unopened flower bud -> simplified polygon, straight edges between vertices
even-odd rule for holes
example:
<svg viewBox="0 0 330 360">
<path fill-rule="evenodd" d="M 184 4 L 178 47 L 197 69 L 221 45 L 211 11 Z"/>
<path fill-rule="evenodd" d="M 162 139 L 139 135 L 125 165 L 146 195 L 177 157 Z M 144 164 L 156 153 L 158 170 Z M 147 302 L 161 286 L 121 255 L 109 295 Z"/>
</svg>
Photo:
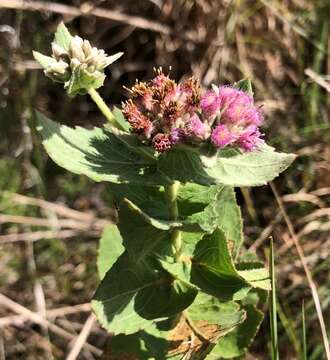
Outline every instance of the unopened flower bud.
<svg viewBox="0 0 330 360">
<path fill-rule="evenodd" d="M 86 57 L 90 56 L 92 51 L 92 47 L 89 41 L 88 40 L 84 40 L 82 45 L 82 49 L 85 55 L 85 57 Z"/>
<path fill-rule="evenodd" d="M 169 134 L 157 133 L 152 140 L 152 145 L 156 151 L 162 153 L 169 150 L 172 146 L 171 140 Z"/>
<path fill-rule="evenodd" d="M 62 60 L 57 61 L 59 62 L 54 63 L 54 64 L 50 69 L 52 72 L 57 73 L 63 75 L 67 70 L 69 66 L 67 63 Z"/>
<path fill-rule="evenodd" d="M 85 60 L 85 55 L 82 47 L 83 45 L 83 39 L 78 36 L 75 36 L 71 41 L 70 46 L 69 53 L 72 59 L 76 59 L 82 62 Z"/>
<path fill-rule="evenodd" d="M 60 46 L 54 42 L 53 41 L 51 45 L 52 49 L 52 53 L 55 59 L 58 60 L 65 55 L 67 55 L 67 52 Z"/>
<path fill-rule="evenodd" d="M 36 59 L 45 70 L 46 75 L 55 81 L 64 83 L 64 87 L 67 91 L 69 96 L 74 96 L 77 94 L 85 94 L 91 89 L 96 89 L 103 85 L 105 77 L 104 68 L 118 59 L 123 53 L 119 53 L 109 56 L 102 50 L 92 47 L 88 40 L 84 40 L 78 36 L 72 36 L 62 23 L 52 44 L 52 57 L 46 56 L 37 52 L 33 53 Z"/>
</svg>

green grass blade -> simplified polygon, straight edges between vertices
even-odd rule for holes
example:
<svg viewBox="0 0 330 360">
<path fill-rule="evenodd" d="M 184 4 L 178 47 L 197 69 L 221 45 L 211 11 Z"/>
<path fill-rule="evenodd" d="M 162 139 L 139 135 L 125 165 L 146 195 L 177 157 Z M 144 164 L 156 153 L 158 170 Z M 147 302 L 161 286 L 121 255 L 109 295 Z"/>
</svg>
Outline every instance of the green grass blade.
<svg viewBox="0 0 330 360">
<path fill-rule="evenodd" d="M 271 237 L 270 248 L 270 268 L 271 284 L 272 288 L 270 300 L 270 324 L 271 340 L 272 360 L 279 360 L 278 344 L 278 340 L 277 317 L 277 305 L 276 296 L 275 273 L 275 268 L 274 253 L 273 240 Z"/>
<path fill-rule="evenodd" d="M 302 343 L 303 355 L 302 359 L 305 360 L 307 360 L 307 352 L 306 335 L 306 329 L 305 316 L 305 312 L 304 301 L 302 304 Z"/>
<path fill-rule="evenodd" d="M 289 342 L 290 346 L 292 345 L 296 353 L 296 357 L 297 359 L 301 359 L 302 357 L 301 346 L 299 337 L 295 330 L 295 326 L 294 322 L 287 309 L 285 309 L 285 304 L 282 306 L 280 302 L 278 300 L 277 305 L 277 313 L 281 324 L 284 331 L 284 335 L 282 332 L 282 336 L 286 338 Z M 281 342 L 281 337 L 280 335 L 279 341 Z M 279 332 L 281 336 L 281 328 Z"/>
</svg>

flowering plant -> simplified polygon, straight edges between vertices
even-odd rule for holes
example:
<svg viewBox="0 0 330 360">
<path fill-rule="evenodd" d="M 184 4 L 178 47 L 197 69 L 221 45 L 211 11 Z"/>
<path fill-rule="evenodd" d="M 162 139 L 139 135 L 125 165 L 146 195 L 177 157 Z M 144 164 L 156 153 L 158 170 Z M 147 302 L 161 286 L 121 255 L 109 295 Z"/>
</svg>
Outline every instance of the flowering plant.
<svg viewBox="0 0 330 360">
<path fill-rule="evenodd" d="M 128 357 L 134 359 L 214 359 L 231 358 L 242 355 L 256 334 L 263 316 L 260 310 L 271 287 L 268 271 L 263 264 L 240 251 L 243 240 L 242 221 L 233 186 L 256 186 L 265 184 L 287 168 L 296 156 L 277 152 L 265 143 L 259 128 L 263 120 L 261 110 L 255 106 L 250 81 L 244 80 L 230 86 L 215 86 L 205 92 L 196 78 L 189 78 L 177 83 L 159 69 L 151 82 L 137 82 L 129 91 L 130 99 L 122 104 L 122 110 L 108 108 L 96 90 L 105 81 L 104 68 L 120 57 L 121 53 L 109 57 L 101 50 L 91 47 L 88 41 L 75 37 L 61 24 L 56 32 L 51 58 L 35 52 L 34 57 L 44 67 L 46 75 L 58 82 L 62 83 L 70 96 L 89 93 L 109 122 L 104 127 L 87 130 L 81 127 L 71 128 L 55 123 L 38 112 L 39 130 L 48 154 L 59 165 L 72 172 L 85 175 L 96 181 L 107 181 L 119 205 L 119 224 L 106 226 L 100 241 L 97 263 L 101 282 L 92 301 L 92 307 L 101 325 L 112 333 L 109 359 L 122 359 Z"/>
</svg>

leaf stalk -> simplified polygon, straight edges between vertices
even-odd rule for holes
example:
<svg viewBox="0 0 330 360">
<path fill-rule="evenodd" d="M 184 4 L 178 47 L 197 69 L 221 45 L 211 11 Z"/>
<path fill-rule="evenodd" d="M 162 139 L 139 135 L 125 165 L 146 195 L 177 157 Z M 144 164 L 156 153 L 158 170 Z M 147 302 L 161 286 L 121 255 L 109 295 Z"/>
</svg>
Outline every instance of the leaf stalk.
<svg viewBox="0 0 330 360">
<path fill-rule="evenodd" d="M 115 117 L 100 95 L 95 89 L 91 88 L 88 91 L 88 93 L 99 109 L 112 126 L 117 127 L 115 128 L 120 128 L 120 126 L 117 122 L 116 118 Z"/>
</svg>

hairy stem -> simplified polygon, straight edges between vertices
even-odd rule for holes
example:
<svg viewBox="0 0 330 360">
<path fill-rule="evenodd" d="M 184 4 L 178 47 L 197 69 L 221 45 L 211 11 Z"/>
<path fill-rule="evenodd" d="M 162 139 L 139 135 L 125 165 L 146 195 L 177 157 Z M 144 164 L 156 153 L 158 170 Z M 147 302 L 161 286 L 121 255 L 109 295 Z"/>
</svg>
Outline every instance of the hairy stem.
<svg viewBox="0 0 330 360">
<path fill-rule="evenodd" d="M 121 128 L 119 124 L 117 122 L 115 117 L 100 95 L 95 89 L 92 88 L 88 90 L 88 92 L 89 94 L 98 107 L 99 109 L 109 122 L 111 125 L 117 128 Z"/>
<path fill-rule="evenodd" d="M 179 211 L 178 213 L 177 196 L 180 184 L 180 182 L 176 181 L 171 185 L 169 185 L 165 187 L 165 189 L 171 217 L 171 220 L 175 221 L 178 219 Z M 182 236 L 181 231 L 175 228 L 174 230 L 173 228 L 171 235 L 171 239 L 176 261 L 179 261 L 181 256 L 182 250 Z"/>
</svg>

